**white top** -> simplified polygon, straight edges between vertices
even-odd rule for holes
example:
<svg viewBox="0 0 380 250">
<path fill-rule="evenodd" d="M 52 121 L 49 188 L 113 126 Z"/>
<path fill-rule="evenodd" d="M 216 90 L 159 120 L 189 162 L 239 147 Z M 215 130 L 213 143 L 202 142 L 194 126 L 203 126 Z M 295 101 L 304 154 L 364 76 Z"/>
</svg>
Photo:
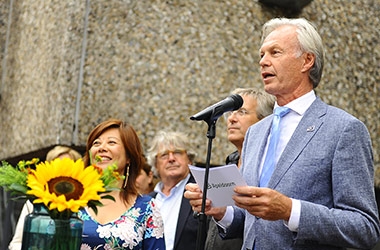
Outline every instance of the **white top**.
<svg viewBox="0 0 380 250">
<path fill-rule="evenodd" d="M 32 213 L 33 209 L 33 204 L 28 200 L 27 200 L 23 207 L 18 220 L 13 238 L 8 247 L 9 247 L 9 250 L 21 250 L 22 246 L 22 240 L 24 225 L 25 218 L 28 214 Z"/>
</svg>

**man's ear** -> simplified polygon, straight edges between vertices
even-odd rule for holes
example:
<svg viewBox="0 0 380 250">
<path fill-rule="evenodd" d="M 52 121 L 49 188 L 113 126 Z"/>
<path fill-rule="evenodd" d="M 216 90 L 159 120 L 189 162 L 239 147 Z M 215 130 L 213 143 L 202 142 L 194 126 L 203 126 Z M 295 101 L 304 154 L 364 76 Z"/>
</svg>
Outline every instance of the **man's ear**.
<svg viewBox="0 0 380 250">
<path fill-rule="evenodd" d="M 311 53 L 305 53 L 301 56 L 304 58 L 304 63 L 303 67 L 302 72 L 305 72 L 311 69 L 313 66 L 315 62 L 315 55 Z"/>
</svg>

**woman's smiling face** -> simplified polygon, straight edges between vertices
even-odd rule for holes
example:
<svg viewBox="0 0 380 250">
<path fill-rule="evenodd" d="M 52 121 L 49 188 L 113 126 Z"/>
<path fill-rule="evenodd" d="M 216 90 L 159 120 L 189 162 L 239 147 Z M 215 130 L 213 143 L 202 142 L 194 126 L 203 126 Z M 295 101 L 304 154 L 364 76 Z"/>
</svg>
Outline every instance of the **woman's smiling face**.
<svg viewBox="0 0 380 250">
<path fill-rule="evenodd" d="M 96 165 L 104 169 L 109 166 L 113 164 L 117 164 L 119 173 L 123 174 L 126 165 L 129 161 L 126 155 L 126 151 L 120 136 L 119 130 L 116 128 L 110 128 L 102 133 L 98 138 L 93 141 L 92 146 L 90 150 L 91 152 L 92 162 L 96 163 Z M 94 159 L 101 159 L 100 162 Z"/>
</svg>

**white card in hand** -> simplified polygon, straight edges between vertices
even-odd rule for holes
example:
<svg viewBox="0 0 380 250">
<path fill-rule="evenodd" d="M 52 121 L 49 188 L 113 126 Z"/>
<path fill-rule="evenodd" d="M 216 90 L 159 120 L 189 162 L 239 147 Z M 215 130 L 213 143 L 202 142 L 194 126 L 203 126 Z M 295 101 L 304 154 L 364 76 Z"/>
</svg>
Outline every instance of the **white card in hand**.
<svg viewBox="0 0 380 250">
<path fill-rule="evenodd" d="M 234 201 L 233 201 L 231 196 L 235 194 L 233 190 L 235 186 L 245 186 L 247 185 L 245 181 L 241 175 L 238 168 L 237 168 L 236 164 L 221 166 L 209 168 L 208 185 L 207 194 L 207 198 L 212 201 L 212 207 L 221 207 L 225 206 L 234 205 Z M 205 168 L 189 165 L 190 170 L 196 181 L 201 190 L 203 191 Z"/>
</svg>

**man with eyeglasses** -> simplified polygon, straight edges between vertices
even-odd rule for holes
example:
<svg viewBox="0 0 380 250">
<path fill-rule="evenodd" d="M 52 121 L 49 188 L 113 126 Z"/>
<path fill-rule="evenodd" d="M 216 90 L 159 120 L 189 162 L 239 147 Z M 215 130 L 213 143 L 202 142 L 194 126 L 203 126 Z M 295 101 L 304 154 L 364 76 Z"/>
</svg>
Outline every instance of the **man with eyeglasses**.
<svg viewBox="0 0 380 250">
<path fill-rule="evenodd" d="M 276 100 L 274 96 L 267 93 L 263 90 L 254 88 L 237 88 L 230 94 L 239 94 L 243 99 L 243 105 L 239 110 L 226 112 L 224 116 L 227 122 L 227 136 L 229 141 L 234 144 L 237 150 L 228 156 L 226 160 L 226 164 L 234 163 L 240 167 L 240 158 L 239 156 L 241 152 L 245 135 L 249 127 L 262 119 L 268 115 L 272 114 L 275 101 Z"/>
<path fill-rule="evenodd" d="M 226 164 L 236 164 L 239 168 L 241 164 L 240 156 L 245 135 L 249 127 L 272 113 L 275 101 L 275 97 L 265 92 L 264 90 L 252 88 L 237 88 L 230 94 L 239 94 L 243 99 L 243 104 L 241 108 L 235 111 L 225 112 L 224 117 L 226 120 L 228 140 L 235 146 L 237 150 L 226 157 Z M 228 239 L 222 240 L 214 220 L 210 221 L 208 233 L 206 240 L 205 250 L 234 250 L 241 249 L 242 243 L 242 238 Z"/>
<path fill-rule="evenodd" d="M 150 195 L 156 198 L 156 204 L 160 209 L 164 223 L 164 233 L 166 250 L 192 250 L 196 249 L 196 245 L 198 228 L 198 218 L 193 217 L 193 211 L 188 199 L 184 198 L 185 185 L 188 183 L 195 183 L 194 179 L 191 175 L 187 164 L 192 164 L 196 154 L 190 148 L 187 136 L 178 132 L 171 132 L 159 131 L 153 140 L 151 146 L 148 150 L 147 155 L 148 163 L 152 166 L 155 173 L 160 178 L 160 182 L 156 186 L 154 190 Z"/>
</svg>

